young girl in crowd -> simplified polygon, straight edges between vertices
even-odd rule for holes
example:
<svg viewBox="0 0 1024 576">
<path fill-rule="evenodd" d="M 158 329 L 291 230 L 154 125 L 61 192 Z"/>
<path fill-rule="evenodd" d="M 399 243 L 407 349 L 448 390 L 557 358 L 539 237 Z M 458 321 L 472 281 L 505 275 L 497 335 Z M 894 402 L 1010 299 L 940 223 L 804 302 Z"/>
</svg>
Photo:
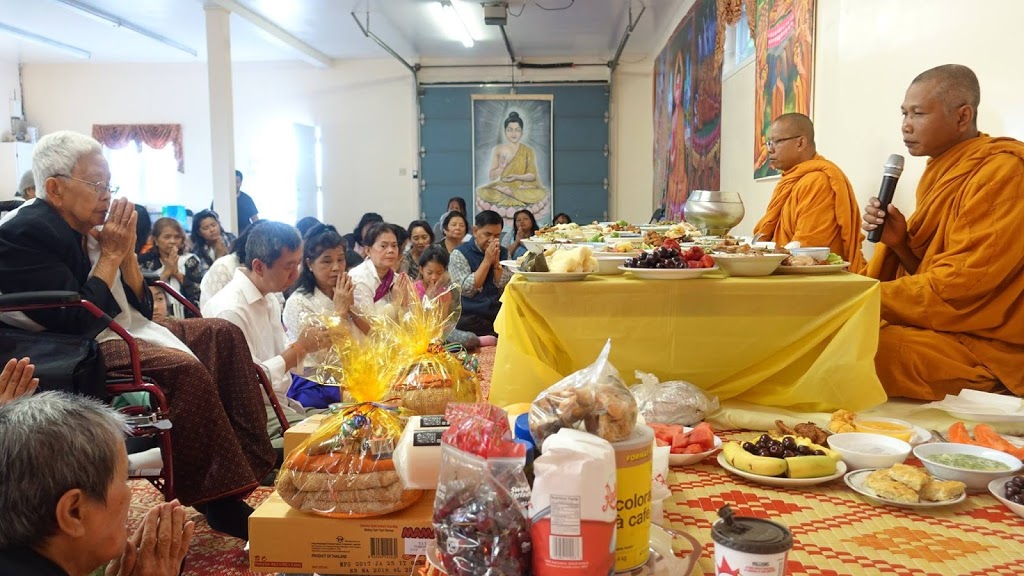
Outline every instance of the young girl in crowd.
<svg viewBox="0 0 1024 576">
<path fill-rule="evenodd" d="M 461 315 L 461 287 L 452 283 L 447 273 L 447 269 L 449 262 L 449 256 L 443 247 L 435 245 L 427 248 L 420 258 L 420 278 L 415 284 L 418 296 L 421 300 L 425 298 L 435 298 L 440 302 L 449 306 L 450 313 Z M 462 344 L 467 350 L 473 351 L 482 346 L 492 346 L 496 344 L 496 339 L 492 336 L 478 337 L 473 333 L 457 329 L 452 322 L 452 327 L 446 335 L 446 341 Z"/>
</svg>

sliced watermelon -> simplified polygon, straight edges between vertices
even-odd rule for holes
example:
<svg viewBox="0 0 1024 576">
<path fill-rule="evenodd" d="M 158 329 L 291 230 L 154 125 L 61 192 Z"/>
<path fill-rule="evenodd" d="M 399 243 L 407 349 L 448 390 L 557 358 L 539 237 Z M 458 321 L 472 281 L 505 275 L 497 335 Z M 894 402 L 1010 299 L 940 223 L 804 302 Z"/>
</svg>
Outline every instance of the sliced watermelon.
<svg viewBox="0 0 1024 576">
<path fill-rule="evenodd" d="M 672 441 L 672 446 L 673 450 L 678 449 L 683 449 L 690 444 L 690 433 L 678 432 L 675 436 Z"/>
<path fill-rule="evenodd" d="M 707 451 L 700 445 L 696 443 L 691 443 L 684 449 L 683 454 L 700 454 Z"/>
<path fill-rule="evenodd" d="M 712 450 L 714 447 L 714 434 L 711 426 L 706 423 L 701 423 L 690 432 L 690 443 L 698 444 L 702 447 L 702 451 Z"/>
<path fill-rule="evenodd" d="M 666 441 L 656 437 L 656 444 L 659 448 L 660 447 L 670 446 L 672 442 Z"/>
</svg>

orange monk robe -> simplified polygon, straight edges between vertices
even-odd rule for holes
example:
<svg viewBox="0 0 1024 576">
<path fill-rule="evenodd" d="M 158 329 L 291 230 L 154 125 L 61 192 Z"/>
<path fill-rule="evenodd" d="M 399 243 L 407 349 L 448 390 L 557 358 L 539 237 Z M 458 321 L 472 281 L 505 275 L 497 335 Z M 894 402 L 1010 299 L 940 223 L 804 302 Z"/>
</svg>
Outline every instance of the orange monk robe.
<svg viewBox="0 0 1024 576">
<path fill-rule="evenodd" d="M 907 221 L 911 250 L 922 260 L 915 274 L 908 274 L 893 251 L 880 244 L 869 266 L 867 274 L 882 281 L 882 324 L 876 361 L 877 374 L 889 395 L 934 400 L 967 388 L 989 391 L 1000 382 L 1017 395 L 1024 395 L 1024 142 L 981 135 L 958 145 L 929 162 L 917 188 L 917 208 Z"/>
<path fill-rule="evenodd" d="M 861 231 L 860 209 L 849 181 L 837 166 L 817 153 L 814 157 L 784 172 L 774 191 L 765 215 L 754 228 L 754 232 L 762 234 L 766 241 L 773 241 L 780 247 L 794 240 L 799 241 L 804 247 L 826 246 L 849 262 L 851 272 L 862 272 L 866 264 L 860 248 L 865 236 Z"/>
</svg>

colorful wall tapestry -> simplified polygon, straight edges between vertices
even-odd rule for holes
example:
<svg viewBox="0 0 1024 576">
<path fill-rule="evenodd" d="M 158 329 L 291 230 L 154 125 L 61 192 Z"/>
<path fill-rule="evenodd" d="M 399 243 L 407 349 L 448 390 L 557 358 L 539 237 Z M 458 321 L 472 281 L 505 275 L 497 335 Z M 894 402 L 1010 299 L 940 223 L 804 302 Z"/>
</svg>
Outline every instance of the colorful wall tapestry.
<svg viewBox="0 0 1024 576">
<path fill-rule="evenodd" d="M 785 113 L 797 112 L 810 116 L 812 88 L 812 72 L 814 17 L 814 0 L 756 0 L 757 8 L 755 30 L 755 60 L 756 64 L 755 93 L 754 179 L 774 176 L 779 173 L 769 167 L 767 141 L 772 120 Z"/>
<path fill-rule="evenodd" d="M 515 212 L 521 209 L 529 209 L 538 221 L 549 220 L 552 201 L 553 95 L 501 95 L 473 94 L 472 101 L 473 167 L 476 211 L 493 210 L 505 217 L 507 226 Z"/>
<path fill-rule="evenodd" d="M 677 220 L 682 218 L 684 204 L 690 191 L 697 189 L 720 190 L 721 101 L 722 87 L 721 62 L 716 63 L 715 53 L 717 30 L 716 0 L 698 0 L 681 22 L 658 57 L 654 70 L 654 194 L 656 205 L 664 207 L 667 219 Z"/>
</svg>

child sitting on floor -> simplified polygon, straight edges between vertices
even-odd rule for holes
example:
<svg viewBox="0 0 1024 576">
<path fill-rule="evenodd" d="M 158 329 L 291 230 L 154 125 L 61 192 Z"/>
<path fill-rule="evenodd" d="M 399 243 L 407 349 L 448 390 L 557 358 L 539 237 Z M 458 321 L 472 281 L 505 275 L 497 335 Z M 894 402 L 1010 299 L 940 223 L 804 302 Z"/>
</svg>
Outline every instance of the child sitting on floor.
<svg viewBox="0 0 1024 576">
<path fill-rule="evenodd" d="M 452 283 L 447 272 L 449 261 L 449 255 L 441 246 L 433 245 L 425 249 L 419 260 L 420 276 L 415 285 L 419 298 L 436 298 L 441 302 L 450 306 L 450 311 L 461 316 L 461 287 Z M 493 336 L 477 337 L 475 334 L 454 328 L 454 321 L 450 330 L 446 335 L 446 341 L 462 344 L 468 351 L 473 351 L 482 346 L 494 346 L 497 342 Z"/>
</svg>

